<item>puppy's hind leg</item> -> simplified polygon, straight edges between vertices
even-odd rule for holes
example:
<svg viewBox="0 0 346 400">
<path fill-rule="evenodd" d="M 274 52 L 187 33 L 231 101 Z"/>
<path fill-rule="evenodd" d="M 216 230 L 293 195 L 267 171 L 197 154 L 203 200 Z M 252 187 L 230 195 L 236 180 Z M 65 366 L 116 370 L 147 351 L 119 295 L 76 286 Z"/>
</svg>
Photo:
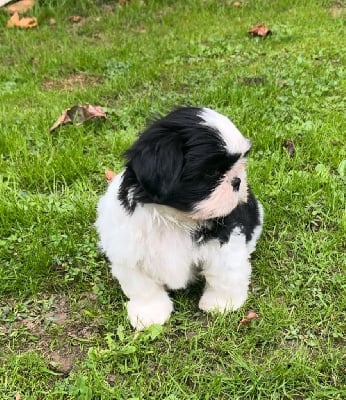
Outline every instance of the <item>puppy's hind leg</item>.
<svg viewBox="0 0 346 400">
<path fill-rule="evenodd" d="M 157 283 L 142 271 L 137 268 L 130 268 L 122 266 L 118 266 L 112 265 L 112 273 L 118 280 L 125 294 L 129 299 L 127 306 L 128 315 L 131 325 L 137 330 L 142 330 L 153 324 L 163 324 L 169 319 L 170 315 L 173 310 L 173 306 L 172 302 L 163 286 Z"/>
</svg>

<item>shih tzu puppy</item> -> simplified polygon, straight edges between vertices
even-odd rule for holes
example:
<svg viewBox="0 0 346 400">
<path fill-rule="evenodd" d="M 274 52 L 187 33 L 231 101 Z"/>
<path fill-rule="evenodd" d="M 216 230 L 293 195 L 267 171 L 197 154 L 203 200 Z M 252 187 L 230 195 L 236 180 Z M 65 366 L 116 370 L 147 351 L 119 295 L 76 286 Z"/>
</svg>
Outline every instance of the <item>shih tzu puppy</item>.
<svg viewBox="0 0 346 400">
<path fill-rule="evenodd" d="M 243 136 L 228 118 L 208 108 L 181 107 L 152 123 L 126 152 L 125 170 L 112 180 L 105 195 L 99 201 L 96 225 L 100 238 L 100 247 L 110 261 L 112 274 L 117 278 L 123 291 L 128 298 L 127 309 L 130 322 L 135 329 L 140 330 L 154 324 L 163 324 L 170 316 L 174 306 L 166 290 L 183 289 L 200 274 L 204 276 L 206 282 L 204 292 L 199 302 L 199 308 L 207 312 L 236 310 L 246 301 L 251 271 L 250 256 L 262 231 L 263 209 L 252 193 L 247 183 L 246 168 L 246 158 L 251 146 L 250 141 Z"/>
</svg>

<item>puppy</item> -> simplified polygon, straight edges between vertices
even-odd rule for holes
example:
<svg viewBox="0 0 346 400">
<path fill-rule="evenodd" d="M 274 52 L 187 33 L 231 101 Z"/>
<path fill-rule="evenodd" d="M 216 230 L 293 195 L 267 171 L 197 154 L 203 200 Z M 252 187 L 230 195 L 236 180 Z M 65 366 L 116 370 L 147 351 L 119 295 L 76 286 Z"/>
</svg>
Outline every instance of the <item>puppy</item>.
<svg viewBox="0 0 346 400">
<path fill-rule="evenodd" d="M 118 279 L 123 291 L 128 298 L 127 309 L 130 322 L 135 329 L 141 330 L 153 324 L 165 324 L 173 310 L 173 304 L 166 290 L 183 289 L 201 273 L 206 281 L 204 292 L 199 302 L 199 308 L 207 312 L 216 311 L 224 312 L 238 309 L 246 301 L 251 269 L 249 258 L 261 233 L 263 221 L 263 209 L 247 185 L 246 160 L 251 144 L 238 130 L 228 118 L 208 108 L 181 107 L 152 123 L 126 152 L 126 163 L 124 171 L 115 177 L 109 185 L 106 193 L 99 201 L 96 225 L 100 238 L 100 247 L 110 261 L 112 274 Z"/>
</svg>

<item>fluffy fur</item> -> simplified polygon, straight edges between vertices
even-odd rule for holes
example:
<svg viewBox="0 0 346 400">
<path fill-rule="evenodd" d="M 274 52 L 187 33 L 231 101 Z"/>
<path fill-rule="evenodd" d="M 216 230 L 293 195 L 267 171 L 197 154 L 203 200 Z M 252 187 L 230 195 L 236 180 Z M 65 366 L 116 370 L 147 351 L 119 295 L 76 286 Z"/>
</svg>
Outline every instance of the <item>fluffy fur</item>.
<svg viewBox="0 0 346 400">
<path fill-rule="evenodd" d="M 129 299 L 127 304 L 128 316 L 133 327 L 139 331 L 152 324 L 164 324 L 173 310 L 173 305 L 166 289 L 183 289 L 195 278 L 197 273 L 205 275 L 206 285 L 198 306 L 205 311 L 225 311 L 238 309 L 246 300 L 251 271 L 250 256 L 261 233 L 263 220 L 263 210 L 247 185 L 246 174 L 246 156 L 251 146 L 227 117 L 207 108 L 182 107 L 155 121 L 141 134 L 136 142 L 125 153 L 127 161 L 123 172 L 114 178 L 98 205 L 98 216 L 96 225 L 100 238 L 100 247 L 110 261 L 112 273 L 118 280 L 125 294 Z"/>
</svg>

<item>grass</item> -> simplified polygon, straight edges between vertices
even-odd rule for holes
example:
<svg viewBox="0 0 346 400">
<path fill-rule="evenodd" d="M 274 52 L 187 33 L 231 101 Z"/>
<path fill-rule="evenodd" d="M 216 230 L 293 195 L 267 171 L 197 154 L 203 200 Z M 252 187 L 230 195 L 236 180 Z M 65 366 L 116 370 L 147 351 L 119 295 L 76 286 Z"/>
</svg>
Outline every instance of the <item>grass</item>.
<svg viewBox="0 0 346 400">
<path fill-rule="evenodd" d="M 345 317 L 346 216 L 345 209 L 346 157 L 345 135 L 346 84 L 345 3 L 341 1 L 244 1 L 236 8 L 231 1 L 133 1 L 120 5 L 115 2 L 40 0 L 31 14 L 38 16 L 39 28 L 28 31 L 5 28 L 7 15 L 0 13 L 0 250 L 0 399 L 44 399 L 342 399 L 346 398 Z M 134 139 L 149 116 L 182 104 L 210 106 L 228 115 L 255 145 L 249 164 L 249 181 L 266 210 L 265 229 L 252 263 L 254 268 L 250 297 L 241 311 L 222 316 L 203 315 L 197 308 L 200 286 L 173 294 L 176 312 L 163 328 L 155 326 L 140 334 L 131 331 L 124 308 L 125 299 L 97 248 L 97 239 L 93 226 L 96 202 L 105 189 L 103 169 L 121 170 L 123 151 Z M 49 128 L 62 111 L 74 104 L 100 104 L 108 110 L 107 122 L 65 126 L 51 134 Z M 265 39 L 249 38 L 246 30 L 262 21 L 272 29 L 273 35 Z M 240 321 L 250 308 L 262 315 L 250 325 L 237 329 Z M 282 143 L 292 139 L 296 152 L 291 158 Z M 73 14 L 84 17 L 77 24 L 67 18 Z"/>
</svg>

